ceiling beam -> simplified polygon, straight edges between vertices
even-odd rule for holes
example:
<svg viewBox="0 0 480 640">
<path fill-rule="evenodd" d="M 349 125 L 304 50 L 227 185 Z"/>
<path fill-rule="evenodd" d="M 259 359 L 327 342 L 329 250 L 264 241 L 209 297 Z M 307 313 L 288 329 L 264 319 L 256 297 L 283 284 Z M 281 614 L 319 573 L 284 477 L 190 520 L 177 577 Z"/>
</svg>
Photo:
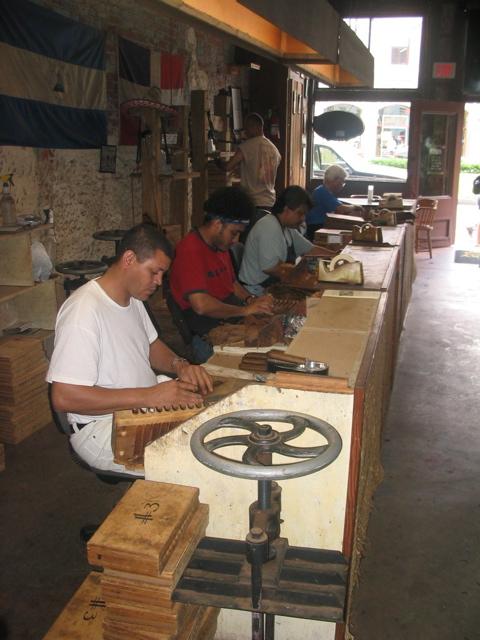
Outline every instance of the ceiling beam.
<svg viewBox="0 0 480 640">
<path fill-rule="evenodd" d="M 323 81 L 336 86 L 372 86 L 373 80 L 373 57 L 326 0 L 315 0 L 315 11 L 310 0 L 272 0 L 159 0 L 167 5 L 229 34 L 243 42 L 267 52 L 282 63 L 295 65 Z M 345 53 L 341 51 L 343 39 Z"/>
</svg>

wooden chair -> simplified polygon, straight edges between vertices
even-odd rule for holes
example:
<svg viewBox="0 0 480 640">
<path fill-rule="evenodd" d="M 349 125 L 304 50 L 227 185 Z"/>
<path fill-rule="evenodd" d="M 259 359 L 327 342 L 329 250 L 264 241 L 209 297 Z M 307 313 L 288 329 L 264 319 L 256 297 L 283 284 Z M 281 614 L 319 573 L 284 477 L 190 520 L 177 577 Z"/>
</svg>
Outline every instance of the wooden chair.
<svg viewBox="0 0 480 640">
<path fill-rule="evenodd" d="M 439 200 L 427 198 L 419 198 L 417 201 L 415 215 L 415 253 L 422 251 L 428 251 L 431 259 L 432 257 L 432 250 L 431 233 L 433 229 L 433 224 Z M 421 248 L 421 240 L 420 236 L 421 232 L 425 232 L 426 236 L 425 239 L 427 243 L 422 246 L 425 248 Z"/>
</svg>

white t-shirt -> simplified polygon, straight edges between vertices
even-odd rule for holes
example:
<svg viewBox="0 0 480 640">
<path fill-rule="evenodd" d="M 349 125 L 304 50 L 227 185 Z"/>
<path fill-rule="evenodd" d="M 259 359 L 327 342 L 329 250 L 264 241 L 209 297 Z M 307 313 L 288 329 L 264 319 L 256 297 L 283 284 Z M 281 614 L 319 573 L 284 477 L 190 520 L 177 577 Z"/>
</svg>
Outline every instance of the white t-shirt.
<svg viewBox="0 0 480 640">
<path fill-rule="evenodd" d="M 286 262 L 289 246 L 293 245 L 296 256 L 301 256 L 312 249 L 313 244 L 301 235 L 297 229 L 283 228 L 276 217 L 271 213 L 262 218 L 253 226 L 247 238 L 242 260 L 239 276 L 241 282 L 251 285 L 256 285 L 264 281 L 269 276 L 264 270 L 273 268 L 280 262 Z"/>
<path fill-rule="evenodd" d="M 114 389 L 154 386 L 157 381 L 156 376 L 150 365 L 149 358 L 150 345 L 158 336 L 142 302 L 132 298 L 128 306 L 120 306 L 109 297 L 95 279 L 80 288 L 66 300 L 58 313 L 55 332 L 55 345 L 47 375 L 47 381 L 88 386 L 97 386 Z M 70 422 L 87 423 L 105 416 L 93 416 L 74 414 L 67 414 Z"/>
<path fill-rule="evenodd" d="M 239 147 L 243 156 L 243 160 L 241 163 L 241 184 L 247 191 L 252 198 L 257 207 L 265 206 L 270 207 L 275 203 L 275 182 L 277 170 L 281 159 L 280 153 L 272 142 L 262 135 L 251 138 L 242 143 Z"/>
</svg>

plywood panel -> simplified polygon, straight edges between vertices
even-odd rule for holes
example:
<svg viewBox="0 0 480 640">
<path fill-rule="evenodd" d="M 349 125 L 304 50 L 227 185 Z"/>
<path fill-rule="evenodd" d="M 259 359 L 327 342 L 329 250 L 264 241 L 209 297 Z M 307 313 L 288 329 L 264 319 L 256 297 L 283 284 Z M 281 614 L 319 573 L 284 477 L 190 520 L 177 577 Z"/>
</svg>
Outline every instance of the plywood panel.
<svg viewBox="0 0 480 640">
<path fill-rule="evenodd" d="M 90 540 L 87 546 L 89 562 L 94 565 L 145 575 L 158 576 L 169 556 L 172 544 L 176 536 L 198 506 L 198 488 L 156 483 L 137 480 L 117 505 L 113 511 Z"/>
<path fill-rule="evenodd" d="M 304 357 L 325 362 L 329 365 L 329 376 L 355 380 L 368 336 L 366 332 L 356 332 L 304 327 L 293 341 L 288 350 L 290 354 Z"/>
<path fill-rule="evenodd" d="M 371 327 L 378 303 L 379 293 L 375 292 L 333 291 L 325 291 L 321 298 L 307 298 L 307 318 L 304 327 L 318 327 L 341 330 L 368 331 Z"/>
<path fill-rule="evenodd" d="M 102 640 L 103 636 L 102 628 L 106 610 L 101 591 L 101 573 L 91 572 L 45 636 L 43 640 Z"/>
</svg>

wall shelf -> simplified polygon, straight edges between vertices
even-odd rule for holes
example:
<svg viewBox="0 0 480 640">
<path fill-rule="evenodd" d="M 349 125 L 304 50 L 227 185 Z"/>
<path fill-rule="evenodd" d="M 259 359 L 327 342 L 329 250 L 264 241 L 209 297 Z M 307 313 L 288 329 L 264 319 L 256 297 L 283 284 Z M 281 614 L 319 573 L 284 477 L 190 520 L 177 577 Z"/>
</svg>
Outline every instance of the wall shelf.
<svg viewBox="0 0 480 640">
<path fill-rule="evenodd" d="M 0 330 L 20 324 L 28 323 L 35 328 L 54 330 L 57 308 L 55 278 L 49 280 L 29 286 L 0 286 Z"/>
<path fill-rule="evenodd" d="M 50 224 L 43 224 L 32 228 L 20 230 L 14 233 L 3 234 L 0 227 L 0 285 L 18 286 L 30 286 L 34 284 L 32 262 L 31 245 L 34 240 L 44 241 L 47 235 L 49 230 L 54 227 Z"/>
</svg>

